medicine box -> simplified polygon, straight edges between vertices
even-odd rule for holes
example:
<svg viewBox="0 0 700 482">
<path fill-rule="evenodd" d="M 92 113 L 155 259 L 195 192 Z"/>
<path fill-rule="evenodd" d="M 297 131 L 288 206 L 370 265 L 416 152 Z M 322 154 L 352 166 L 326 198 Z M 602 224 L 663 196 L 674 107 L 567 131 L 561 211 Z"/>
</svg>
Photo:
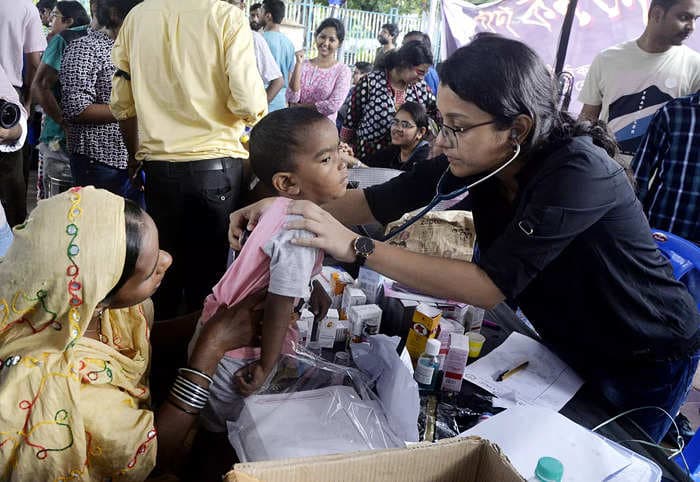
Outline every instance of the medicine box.
<svg viewBox="0 0 700 482">
<path fill-rule="evenodd" d="M 320 323 L 318 340 L 320 344 L 321 348 L 332 348 L 338 337 L 342 338 L 347 330 L 347 326 L 339 320 L 339 315 L 337 309 L 329 309 L 327 315 Z"/>
<path fill-rule="evenodd" d="M 447 391 L 460 392 L 465 368 L 467 363 L 469 348 L 468 335 L 457 333 L 451 333 L 449 343 L 449 348 L 443 364 L 443 373 L 442 390 Z"/>
<path fill-rule="evenodd" d="M 313 327 L 314 319 L 313 313 L 306 309 L 303 309 L 297 322 L 297 326 L 299 331 L 299 341 L 302 346 L 307 346 L 311 336 Z"/>
<path fill-rule="evenodd" d="M 445 358 L 448 352 L 450 345 L 450 335 L 454 333 L 464 334 L 464 326 L 460 323 L 452 319 L 443 317 L 440 321 L 439 326 L 439 331 L 437 337 L 441 344 L 440 353 L 439 351 L 440 370 L 442 370 Z"/>
<path fill-rule="evenodd" d="M 421 303 L 416 308 L 413 317 L 411 330 L 408 335 L 406 347 L 414 363 L 425 349 L 428 339 L 436 336 L 442 314 L 441 310 L 436 307 L 434 307 Z"/>
<path fill-rule="evenodd" d="M 366 295 L 361 289 L 352 287 L 346 287 L 343 293 L 341 305 L 340 315 L 340 319 L 344 320 L 348 318 L 347 314 L 350 307 L 358 305 L 362 305 L 366 304 Z"/>
<path fill-rule="evenodd" d="M 368 305 L 359 305 L 350 307 L 348 311 L 348 320 L 353 333 L 361 333 L 361 337 L 365 339 L 371 335 L 378 334 L 381 323 L 382 311 L 380 307 L 374 304 L 370 304 Z"/>
</svg>

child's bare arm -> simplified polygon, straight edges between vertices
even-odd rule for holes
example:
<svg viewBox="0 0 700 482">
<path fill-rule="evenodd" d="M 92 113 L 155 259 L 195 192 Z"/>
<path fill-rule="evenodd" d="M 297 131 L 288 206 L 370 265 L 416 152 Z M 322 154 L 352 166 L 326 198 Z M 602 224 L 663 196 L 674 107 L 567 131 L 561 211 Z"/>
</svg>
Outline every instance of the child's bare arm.
<svg viewBox="0 0 700 482">
<path fill-rule="evenodd" d="M 284 339 L 289 327 L 290 321 L 290 317 L 294 307 L 294 298 L 268 293 L 265 305 L 261 346 L 261 364 L 267 375 L 272 370 L 279 357 Z"/>
<path fill-rule="evenodd" d="M 239 390 L 245 396 L 252 394 L 261 387 L 272 370 L 280 355 L 283 342 L 289 326 L 295 298 L 268 293 L 265 304 L 262 326 L 261 359 L 242 368 L 235 375 Z"/>
</svg>

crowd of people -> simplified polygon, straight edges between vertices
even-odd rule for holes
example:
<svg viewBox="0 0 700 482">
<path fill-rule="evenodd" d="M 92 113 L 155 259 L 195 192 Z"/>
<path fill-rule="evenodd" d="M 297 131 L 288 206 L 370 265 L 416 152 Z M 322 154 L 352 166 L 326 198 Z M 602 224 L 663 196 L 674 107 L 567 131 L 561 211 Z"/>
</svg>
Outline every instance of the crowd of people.
<svg viewBox="0 0 700 482">
<path fill-rule="evenodd" d="M 578 372 L 617 410 L 653 405 L 676 415 L 688 392 L 700 355 L 700 316 L 697 305 L 651 237 L 650 224 L 700 245 L 700 55 L 683 45 L 700 17 L 700 0 L 652 0 L 642 36 L 601 52 L 593 61 L 579 98 L 584 107 L 578 119 L 557 109 L 553 75 L 529 45 L 493 34 L 479 34 L 435 68 L 430 37 L 419 31 L 401 33 L 393 23 L 381 26 L 375 60 L 348 66 L 337 57 L 346 35 L 344 22 L 332 17 L 319 22 L 314 31 L 316 57 L 296 49 L 284 32 L 285 3 L 271 0 L 247 7 L 243 0 L 91 0 L 89 14 L 77 0 L 17 0 L 0 3 L 0 101 L 17 120 L 0 127 L 0 268 L 0 447 L 0 478 L 12 480 L 30 472 L 35 480 L 67 478 L 144 480 L 151 473 L 181 471 L 194 425 L 218 442 L 241 398 L 258 390 L 297 334 L 288 327 L 301 299 L 308 299 L 316 317 L 324 316 L 329 300 L 312 280 L 327 253 L 339 261 L 366 266 L 420 292 L 488 308 L 505 301 L 522 309 L 547 345 Z M 471 262 L 420 255 L 356 234 L 349 226 L 390 222 L 429 203 L 435 195 L 468 187 L 479 251 Z M 38 206 L 27 214 L 27 135 L 36 110 L 43 112 L 38 143 Z M 361 190 L 348 188 L 349 169 L 366 166 L 405 171 L 387 183 Z M 663 438 L 671 422 L 654 411 L 632 415 L 653 441 Z M 74 187 L 54 194 L 45 174 L 57 164 L 69 165 Z M 223 471 L 233 458 L 219 458 Z M 231 264 L 230 247 L 239 252 Z"/>
</svg>

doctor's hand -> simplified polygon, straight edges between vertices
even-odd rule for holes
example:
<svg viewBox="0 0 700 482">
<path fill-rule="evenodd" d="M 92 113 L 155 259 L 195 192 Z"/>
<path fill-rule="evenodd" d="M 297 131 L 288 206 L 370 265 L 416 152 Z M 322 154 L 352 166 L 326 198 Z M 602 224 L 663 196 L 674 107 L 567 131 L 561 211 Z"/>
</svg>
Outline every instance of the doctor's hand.
<svg viewBox="0 0 700 482">
<path fill-rule="evenodd" d="M 347 228 L 326 211 L 317 205 L 309 201 L 293 201 L 288 208 L 288 213 L 301 215 L 303 219 L 293 220 L 285 225 L 285 229 L 303 229 L 315 234 L 314 238 L 296 238 L 291 241 L 295 245 L 312 247 L 321 249 L 339 261 L 344 262 L 354 262 L 356 257 L 353 244 L 358 235 Z"/>
<path fill-rule="evenodd" d="M 240 251 L 242 247 L 241 240 L 243 233 L 247 230 L 252 232 L 262 214 L 272 205 L 276 198 L 273 197 L 264 199 L 236 211 L 230 214 L 230 222 L 228 236 L 231 248 L 236 251 Z"/>
</svg>

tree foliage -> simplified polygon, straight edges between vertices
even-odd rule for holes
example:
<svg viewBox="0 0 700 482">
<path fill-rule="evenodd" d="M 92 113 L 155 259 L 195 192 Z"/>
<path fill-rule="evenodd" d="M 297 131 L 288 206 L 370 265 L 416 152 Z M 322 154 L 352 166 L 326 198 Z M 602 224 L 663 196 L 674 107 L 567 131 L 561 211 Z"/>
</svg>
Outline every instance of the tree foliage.
<svg viewBox="0 0 700 482">
<path fill-rule="evenodd" d="M 428 0 L 346 0 L 345 7 L 352 9 L 384 13 L 389 13 L 391 9 L 396 8 L 400 14 L 419 13 L 428 9 Z M 314 0 L 315 3 L 328 4 L 328 0 Z"/>
</svg>

